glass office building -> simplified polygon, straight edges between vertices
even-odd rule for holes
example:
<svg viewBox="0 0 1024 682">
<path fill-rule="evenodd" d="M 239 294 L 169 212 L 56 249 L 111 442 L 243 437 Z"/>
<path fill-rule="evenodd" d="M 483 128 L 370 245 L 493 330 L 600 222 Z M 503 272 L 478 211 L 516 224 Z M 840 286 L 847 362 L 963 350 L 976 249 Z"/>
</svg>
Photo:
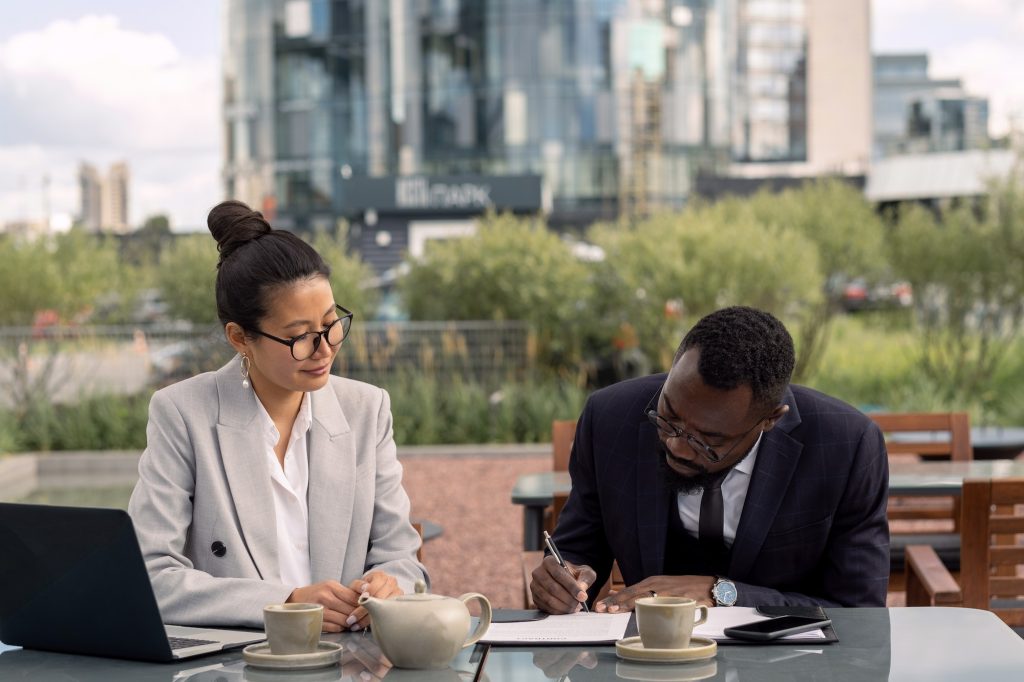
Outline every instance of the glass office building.
<svg viewBox="0 0 1024 682">
<path fill-rule="evenodd" d="M 224 104 L 224 193 L 264 209 L 281 226 L 304 230 L 332 229 L 346 219 L 353 245 L 382 272 L 395 263 L 405 248 L 412 254 L 427 239 L 467 233 L 473 217 L 488 209 L 545 214 L 554 227 L 574 226 L 685 205 L 698 170 L 705 176 L 835 173 L 870 156 L 870 66 L 868 0 L 519 0 L 227 0 L 225 7 Z"/>
<path fill-rule="evenodd" d="M 988 146 L 988 99 L 967 94 L 959 78 L 938 79 L 930 77 L 928 55 L 921 53 L 906 54 L 882 54 L 874 56 L 874 156 L 881 157 L 898 154 L 955 151 L 984 148 Z"/>
<path fill-rule="evenodd" d="M 273 211 L 280 221 L 301 228 L 328 225 L 353 213 L 349 179 L 418 176 L 471 178 L 540 176 L 543 205 L 552 223 L 578 223 L 684 204 L 696 165 L 727 160 L 730 148 L 736 0 L 229 0 L 225 7 L 224 120 L 226 193 Z"/>
</svg>

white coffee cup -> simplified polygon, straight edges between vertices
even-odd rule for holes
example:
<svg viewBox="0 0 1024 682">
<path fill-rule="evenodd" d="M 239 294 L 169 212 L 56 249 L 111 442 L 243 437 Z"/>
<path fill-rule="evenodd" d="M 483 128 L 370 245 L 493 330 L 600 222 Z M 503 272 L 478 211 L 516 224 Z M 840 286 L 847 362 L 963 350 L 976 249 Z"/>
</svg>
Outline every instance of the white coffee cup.
<svg viewBox="0 0 1024 682">
<path fill-rule="evenodd" d="M 265 629 L 271 652 L 275 655 L 285 655 L 311 653 L 317 651 L 323 622 L 323 605 L 308 603 L 285 603 L 265 606 L 263 610 Z"/>
<path fill-rule="evenodd" d="M 695 600 L 683 597 L 655 596 L 637 599 L 635 603 L 636 619 L 640 637 L 645 649 L 683 649 L 689 646 L 694 626 L 706 622 L 708 614 L 707 606 L 698 606 Z M 699 619 L 695 616 L 699 612 Z"/>
</svg>

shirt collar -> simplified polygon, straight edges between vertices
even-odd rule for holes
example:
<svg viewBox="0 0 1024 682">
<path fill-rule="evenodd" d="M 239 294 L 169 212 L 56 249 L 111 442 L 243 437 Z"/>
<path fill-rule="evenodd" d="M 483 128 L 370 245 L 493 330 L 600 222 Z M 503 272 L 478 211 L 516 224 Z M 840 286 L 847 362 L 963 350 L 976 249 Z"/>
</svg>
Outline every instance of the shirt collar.
<svg viewBox="0 0 1024 682">
<path fill-rule="evenodd" d="M 303 436 L 310 430 L 312 420 L 310 393 L 306 392 L 303 397 L 291 431 L 291 442 Z M 266 440 L 273 446 L 277 444 L 280 434 L 268 412 L 257 395 L 258 414 L 263 426 Z"/>
<path fill-rule="evenodd" d="M 732 471 L 737 471 L 749 476 L 753 472 L 759 448 L 764 436 L 763 430 L 757 440 L 746 457 L 733 467 Z"/>
</svg>

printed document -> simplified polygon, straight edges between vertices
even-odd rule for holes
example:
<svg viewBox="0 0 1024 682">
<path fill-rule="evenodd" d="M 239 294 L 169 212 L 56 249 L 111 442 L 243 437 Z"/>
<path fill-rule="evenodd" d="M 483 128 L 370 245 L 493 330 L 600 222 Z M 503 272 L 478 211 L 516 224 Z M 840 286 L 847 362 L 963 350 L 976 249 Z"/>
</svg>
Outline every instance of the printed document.
<svg viewBox="0 0 1024 682">
<path fill-rule="evenodd" d="M 632 614 L 628 612 L 615 614 L 578 612 L 573 614 L 561 615 L 551 615 L 540 620 L 508 623 L 492 623 L 480 642 L 507 644 L 571 644 L 612 643 L 624 637 Z"/>
</svg>

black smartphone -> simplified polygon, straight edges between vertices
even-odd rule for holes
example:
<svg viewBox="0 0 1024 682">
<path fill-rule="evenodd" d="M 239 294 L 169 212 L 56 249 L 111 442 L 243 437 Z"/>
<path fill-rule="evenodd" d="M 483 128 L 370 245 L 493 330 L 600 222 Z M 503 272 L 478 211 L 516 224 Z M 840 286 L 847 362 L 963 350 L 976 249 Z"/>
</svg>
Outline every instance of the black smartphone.
<svg viewBox="0 0 1024 682">
<path fill-rule="evenodd" d="M 824 628 L 832 623 L 829 619 L 812 618 L 799 616 L 786 615 L 741 625 L 724 629 L 724 634 L 730 638 L 758 641 L 764 641 L 771 640 L 802 632 Z"/>
</svg>

